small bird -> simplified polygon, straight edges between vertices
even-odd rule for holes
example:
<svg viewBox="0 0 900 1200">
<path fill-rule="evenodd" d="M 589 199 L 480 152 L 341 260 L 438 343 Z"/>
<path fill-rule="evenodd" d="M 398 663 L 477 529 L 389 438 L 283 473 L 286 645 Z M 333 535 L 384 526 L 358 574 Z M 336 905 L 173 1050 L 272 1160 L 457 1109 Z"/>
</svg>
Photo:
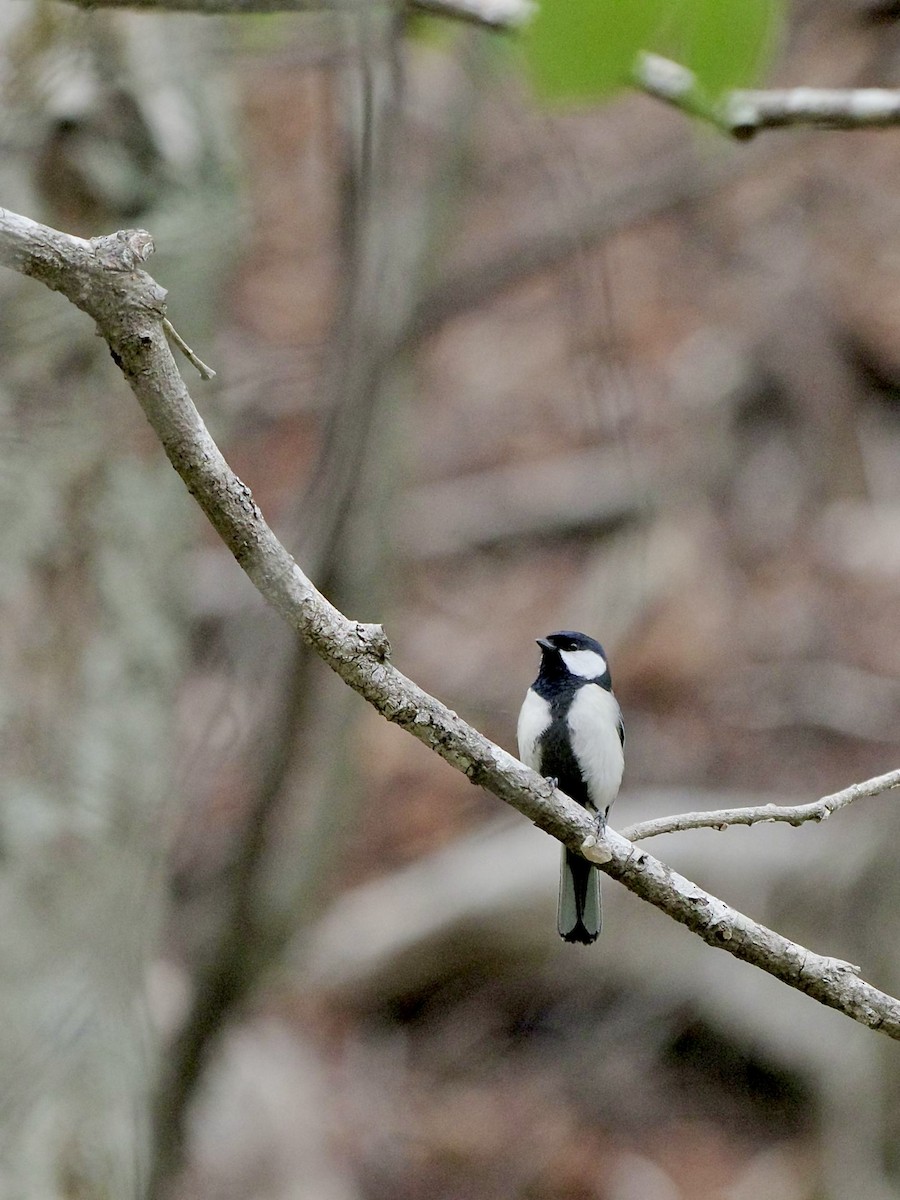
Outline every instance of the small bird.
<svg viewBox="0 0 900 1200">
<path fill-rule="evenodd" d="M 519 715 L 517 732 L 520 761 L 550 780 L 567 795 L 595 813 L 604 825 L 610 808 L 619 791 L 624 768 L 624 729 L 621 711 L 613 693 L 608 663 L 601 644 L 582 632 L 560 631 L 536 640 L 542 651 L 539 675 L 528 690 Z M 558 930 L 564 941 L 591 944 L 601 931 L 601 906 L 598 868 L 563 846 L 558 911 Z"/>
</svg>

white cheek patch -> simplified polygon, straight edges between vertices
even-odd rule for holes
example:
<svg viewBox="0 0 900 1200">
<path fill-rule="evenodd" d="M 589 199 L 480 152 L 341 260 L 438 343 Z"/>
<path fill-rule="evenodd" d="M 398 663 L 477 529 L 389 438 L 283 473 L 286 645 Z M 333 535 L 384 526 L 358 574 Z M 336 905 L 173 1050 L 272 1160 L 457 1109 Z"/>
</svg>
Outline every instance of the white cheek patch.
<svg viewBox="0 0 900 1200">
<path fill-rule="evenodd" d="M 540 770 L 540 755 L 537 744 L 540 737 L 552 722 L 550 703 L 529 688 L 519 716 L 517 734 L 520 761 L 533 770 Z"/>
<path fill-rule="evenodd" d="M 587 679 L 595 679 L 605 675 L 607 668 L 606 660 L 598 653 L 591 650 L 582 650 L 568 651 L 562 650 L 560 654 L 562 659 L 571 674 Z"/>
</svg>

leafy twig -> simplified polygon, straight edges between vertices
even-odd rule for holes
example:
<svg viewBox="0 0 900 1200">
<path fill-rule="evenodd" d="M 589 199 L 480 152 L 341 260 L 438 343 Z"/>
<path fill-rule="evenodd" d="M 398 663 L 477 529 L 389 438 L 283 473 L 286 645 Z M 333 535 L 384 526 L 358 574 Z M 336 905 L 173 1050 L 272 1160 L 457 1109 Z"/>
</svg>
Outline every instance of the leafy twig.
<svg viewBox="0 0 900 1200">
<path fill-rule="evenodd" d="M 705 119 L 723 131 L 741 140 L 747 140 L 763 129 L 805 125 L 829 129 L 853 129 L 900 125 L 900 89 L 872 88 L 837 88 L 829 89 L 806 87 L 763 90 L 735 89 L 713 102 L 706 94 L 696 75 L 687 67 L 658 55 L 644 52 L 637 57 L 633 74 L 635 84 L 646 93 L 686 112 Z"/>
</svg>

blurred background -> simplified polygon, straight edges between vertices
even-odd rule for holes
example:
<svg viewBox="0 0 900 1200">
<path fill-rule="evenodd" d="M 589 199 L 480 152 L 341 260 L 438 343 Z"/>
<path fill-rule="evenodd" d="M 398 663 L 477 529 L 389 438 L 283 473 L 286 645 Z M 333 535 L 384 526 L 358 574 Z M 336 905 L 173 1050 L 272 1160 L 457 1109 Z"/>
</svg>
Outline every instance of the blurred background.
<svg viewBox="0 0 900 1200">
<path fill-rule="evenodd" d="M 509 46 L 480 28 L 375 12 L 227 18 L 103 12 L 25 1 L 0 8 L 3 54 L 0 177 L 4 205 L 82 236 L 140 224 L 156 236 L 152 273 L 168 289 L 171 320 L 219 377 L 187 382 L 220 445 L 304 570 L 351 617 L 385 623 L 398 667 L 510 750 L 520 701 L 538 666 L 535 638 L 558 628 L 586 629 L 606 644 L 628 731 L 626 779 L 612 824 L 689 809 L 812 799 L 897 766 L 900 713 L 900 132 L 779 132 L 736 146 L 639 94 L 559 112 L 538 105 Z M 557 846 L 367 708 L 291 638 L 202 522 L 86 319 L 35 282 L 0 277 L 0 796 L 0 1197 L 183 1200 L 824 1200 L 900 1198 L 900 1052 L 895 1045 L 706 945 L 607 880 L 604 933 L 594 948 L 564 946 L 555 933 Z M 896 801 L 882 795 L 817 825 L 669 835 L 649 847 L 702 886 L 812 949 L 852 960 L 878 988 L 900 992 L 900 882 Z M 900 67 L 898 6 L 871 0 L 795 3 L 770 81 L 827 86 L 895 85 Z"/>
</svg>

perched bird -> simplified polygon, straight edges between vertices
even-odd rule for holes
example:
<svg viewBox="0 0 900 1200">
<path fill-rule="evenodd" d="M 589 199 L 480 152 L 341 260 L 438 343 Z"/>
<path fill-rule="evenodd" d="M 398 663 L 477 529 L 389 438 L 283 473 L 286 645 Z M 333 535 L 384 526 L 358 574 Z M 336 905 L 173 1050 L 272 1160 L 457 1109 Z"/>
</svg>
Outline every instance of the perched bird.
<svg viewBox="0 0 900 1200">
<path fill-rule="evenodd" d="M 619 792 L 624 766 L 624 729 L 621 711 L 614 695 L 607 661 L 601 644 L 584 633 L 561 631 L 536 640 L 542 654 L 539 674 L 527 693 L 518 718 L 518 744 L 520 761 L 554 782 L 561 791 L 596 814 L 604 825 L 611 805 Z M 589 944 L 596 940 L 602 926 L 598 868 L 563 846 L 558 911 L 558 931 L 565 941 Z"/>
</svg>

